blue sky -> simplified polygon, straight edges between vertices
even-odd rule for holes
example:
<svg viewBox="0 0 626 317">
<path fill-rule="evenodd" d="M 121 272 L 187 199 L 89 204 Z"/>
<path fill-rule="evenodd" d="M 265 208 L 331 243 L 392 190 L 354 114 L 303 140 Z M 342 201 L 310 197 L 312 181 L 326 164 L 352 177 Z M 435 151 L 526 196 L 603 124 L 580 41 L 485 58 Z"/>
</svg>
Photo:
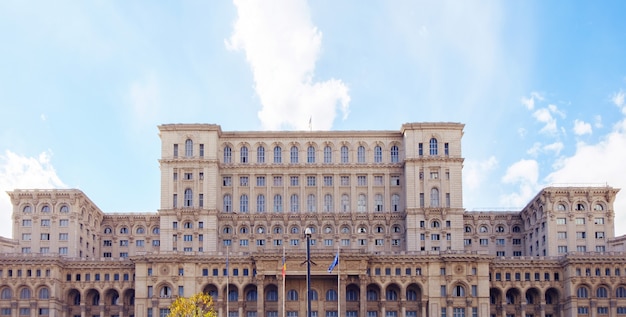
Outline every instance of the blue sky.
<svg viewBox="0 0 626 317">
<path fill-rule="evenodd" d="M 466 123 L 463 145 L 464 165 L 464 204 L 467 210 L 523 207 L 542 187 L 552 184 L 605 184 L 626 189 L 626 40 L 626 4 L 622 1 L 583 2 L 559 1 L 340 1 L 199 1 L 161 2 L 151 1 L 30 2 L 0 1 L 0 190 L 19 188 L 80 188 L 105 212 L 156 211 L 159 207 L 159 171 L 160 141 L 156 126 L 165 123 L 217 123 L 225 130 L 305 130 L 311 117 L 314 130 L 398 130 L 403 122 L 448 121 Z M 0 194 L 0 236 L 11 236 L 11 206 L 8 197 Z M 626 221 L 626 193 L 620 193 L 615 203 L 616 223 Z M 616 225 L 616 234 L 626 234 L 626 226 Z"/>
</svg>

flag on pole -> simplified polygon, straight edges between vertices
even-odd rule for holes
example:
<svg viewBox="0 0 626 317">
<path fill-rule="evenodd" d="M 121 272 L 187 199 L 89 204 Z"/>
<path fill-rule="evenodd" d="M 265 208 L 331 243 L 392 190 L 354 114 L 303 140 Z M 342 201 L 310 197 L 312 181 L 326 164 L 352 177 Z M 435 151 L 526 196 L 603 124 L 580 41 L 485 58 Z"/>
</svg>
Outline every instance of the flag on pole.
<svg viewBox="0 0 626 317">
<path fill-rule="evenodd" d="M 282 273 L 283 278 L 285 277 L 286 273 L 286 259 L 283 255 Z"/>
<path fill-rule="evenodd" d="M 327 272 L 332 273 L 333 269 L 339 264 L 339 253 L 338 251 L 333 261 L 330 265 Z"/>
</svg>

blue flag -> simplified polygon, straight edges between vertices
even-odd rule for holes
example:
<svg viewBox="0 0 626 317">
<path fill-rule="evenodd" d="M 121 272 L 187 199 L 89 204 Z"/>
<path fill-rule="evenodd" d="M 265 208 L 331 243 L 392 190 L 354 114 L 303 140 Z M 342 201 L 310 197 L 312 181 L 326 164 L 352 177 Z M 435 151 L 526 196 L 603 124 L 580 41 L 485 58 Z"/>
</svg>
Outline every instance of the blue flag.
<svg viewBox="0 0 626 317">
<path fill-rule="evenodd" d="M 333 269 L 339 264 L 339 253 L 338 251 L 333 261 L 329 267 L 328 270 L 329 273 L 332 273 Z"/>
</svg>

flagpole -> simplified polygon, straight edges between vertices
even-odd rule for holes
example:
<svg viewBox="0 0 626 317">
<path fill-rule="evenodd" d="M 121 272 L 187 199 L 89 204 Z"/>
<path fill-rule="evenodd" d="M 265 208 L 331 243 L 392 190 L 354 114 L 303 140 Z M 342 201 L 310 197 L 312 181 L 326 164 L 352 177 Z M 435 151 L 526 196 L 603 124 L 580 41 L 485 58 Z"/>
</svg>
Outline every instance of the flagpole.
<svg viewBox="0 0 626 317">
<path fill-rule="evenodd" d="M 282 274 L 283 278 L 282 285 L 283 294 L 282 295 L 282 303 L 283 317 L 287 316 L 286 315 L 285 306 L 285 299 L 286 291 L 285 293 L 286 283 L 286 266 L 285 249 L 285 245 L 283 242 L 283 257 Z"/>
<path fill-rule="evenodd" d="M 338 317 L 341 317 L 341 304 L 340 279 L 340 268 L 339 264 L 337 268 L 338 270 L 337 278 L 338 294 Z M 338 244 L 337 251 L 337 257 L 339 258 L 340 249 Z"/>
<path fill-rule="evenodd" d="M 226 257 L 226 275 L 227 279 L 226 292 L 226 312 L 225 317 L 229 317 L 229 272 L 229 248 L 227 244 L 226 249 L 227 254 Z"/>
</svg>

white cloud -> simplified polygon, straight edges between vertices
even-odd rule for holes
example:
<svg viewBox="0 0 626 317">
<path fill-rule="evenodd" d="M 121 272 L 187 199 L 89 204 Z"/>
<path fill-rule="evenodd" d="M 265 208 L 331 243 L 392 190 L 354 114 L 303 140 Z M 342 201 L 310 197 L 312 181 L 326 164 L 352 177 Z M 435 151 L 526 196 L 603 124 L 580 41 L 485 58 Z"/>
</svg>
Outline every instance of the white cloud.
<svg viewBox="0 0 626 317">
<path fill-rule="evenodd" d="M 602 118 L 602 116 L 601 115 L 597 115 L 595 116 L 594 117 L 594 127 L 598 128 L 599 129 L 603 127 Z"/>
<path fill-rule="evenodd" d="M 518 192 L 517 192 L 500 196 L 500 201 L 501 205 L 506 206 L 520 207 L 525 205 L 536 193 L 539 187 L 538 184 L 539 166 L 537 161 L 533 160 L 520 160 L 509 167 L 502 179 L 502 183 L 518 185 Z"/>
<path fill-rule="evenodd" d="M 30 157 L 22 156 L 7 150 L 4 154 L 0 154 L 0 192 L 3 193 L 0 197 L 0 208 L 1 212 L 0 231 L 0 236 L 11 237 L 12 223 L 11 219 L 12 209 L 12 205 L 8 196 L 4 192 L 16 189 L 45 189 L 67 187 L 60 179 L 50 161 L 50 152 L 42 152 L 38 157 Z"/>
<path fill-rule="evenodd" d="M 574 122 L 574 127 L 573 129 L 575 134 L 577 135 L 592 134 L 592 129 L 591 124 L 585 122 L 577 119 Z"/>
<path fill-rule="evenodd" d="M 607 184 L 614 187 L 621 188 L 626 188 L 626 164 L 626 150 L 626 120 L 622 120 L 616 124 L 612 131 L 601 139 L 597 144 L 587 144 L 580 141 L 577 145 L 576 151 L 572 156 L 563 158 L 556 162 L 554 171 L 545 178 L 549 183 L 570 184 Z M 617 196 L 614 205 L 614 209 L 616 213 L 616 219 L 615 223 L 622 223 L 626 222 L 626 196 L 623 192 Z M 626 233 L 626 227 L 616 226 L 616 234 L 622 234 Z"/>
<path fill-rule="evenodd" d="M 527 98 L 522 96 L 521 100 L 522 104 L 529 110 L 533 110 L 535 106 L 535 100 L 542 101 L 544 100 L 543 96 L 540 94 L 536 92 L 531 92 L 531 96 Z"/>
<path fill-rule="evenodd" d="M 527 134 L 527 130 L 524 128 L 519 128 L 517 132 L 520 137 L 520 138 L 524 139 Z"/>
<path fill-rule="evenodd" d="M 554 119 L 549 109 L 547 108 L 542 108 L 536 110 L 533 115 L 538 122 L 545 124 L 543 128 L 539 132 L 551 134 L 556 134 L 558 130 L 557 129 L 556 119 Z"/>
<path fill-rule="evenodd" d="M 493 155 L 486 160 L 482 161 L 466 161 L 463 171 L 464 176 L 463 179 L 465 185 L 464 187 L 470 190 L 476 189 L 480 187 L 481 183 L 488 177 L 488 173 L 497 167 L 498 163 L 497 159 Z"/>
<path fill-rule="evenodd" d="M 528 149 L 526 153 L 532 156 L 533 157 L 537 157 L 539 154 L 541 150 L 541 143 L 539 142 L 535 142 L 532 147 Z"/>
<path fill-rule="evenodd" d="M 318 130 L 326 130 L 331 128 L 338 108 L 343 115 L 343 119 L 347 118 L 350 99 L 347 86 L 340 80 L 332 79 L 321 82 L 314 82 L 315 64 L 319 57 L 322 37 L 321 32 L 312 24 L 307 3 L 303 0 L 288 0 L 265 2 L 234 0 L 238 14 L 232 37 L 225 43 L 230 50 L 243 50 L 252 70 L 256 91 L 263 106 L 258 115 L 265 129 L 276 130 L 282 128 L 305 130 L 309 128 L 309 119 L 312 118 L 312 128 Z"/>
<path fill-rule="evenodd" d="M 549 144 L 544 146 L 543 149 L 544 151 L 549 152 L 553 152 L 556 154 L 554 155 L 559 155 L 563 148 L 564 148 L 564 144 L 561 142 L 554 142 L 556 143 Z"/>
<path fill-rule="evenodd" d="M 626 107 L 624 107 L 625 103 L 625 95 L 623 91 L 621 90 L 618 92 L 613 94 L 612 98 L 611 96 L 611 101 L 618 107 L 621 109 L 624 114 L 626 114 Z"/>
</svg>

